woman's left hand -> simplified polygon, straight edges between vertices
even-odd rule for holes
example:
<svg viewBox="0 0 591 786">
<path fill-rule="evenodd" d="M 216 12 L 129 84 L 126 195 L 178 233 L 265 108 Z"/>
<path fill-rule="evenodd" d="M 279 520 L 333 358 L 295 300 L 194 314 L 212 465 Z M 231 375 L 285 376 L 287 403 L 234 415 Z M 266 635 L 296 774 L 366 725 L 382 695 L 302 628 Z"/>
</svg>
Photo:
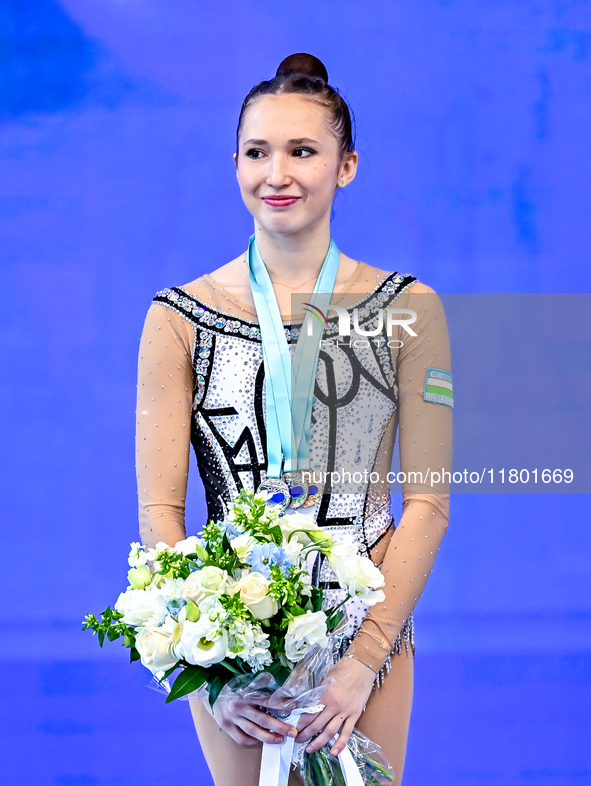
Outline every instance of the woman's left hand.
<svg viewBox="0 0 591 786">
<path fill-rule="evenodd" d="M 298 725 L 298 735 L 295 742 L 304 742 L 319 734 L 305 749 L 309 753 L 316 751 L 323 747 L 340 731 L 339 737 L 331 749 L 331 754 L 336 756 L 345 748 L 358 719 L 362 713 L 373 686 L 376 675 L 373 670 L 354 658 L 347 658 L 338 662 L 330 669 L 327 679 L 329 686 L 320 701 L 326 707 L 316 715 L 303 714 Z"/>
</svg>

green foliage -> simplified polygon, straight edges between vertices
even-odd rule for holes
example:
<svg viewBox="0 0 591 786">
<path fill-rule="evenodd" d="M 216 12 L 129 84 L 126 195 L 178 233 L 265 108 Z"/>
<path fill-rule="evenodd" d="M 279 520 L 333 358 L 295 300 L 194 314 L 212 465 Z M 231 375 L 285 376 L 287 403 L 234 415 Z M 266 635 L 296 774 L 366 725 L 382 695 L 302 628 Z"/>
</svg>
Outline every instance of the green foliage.
<svg viewBox="0 0 591 786">
<path fill-rule="evenodd" d="M 187 665 L 177 677 L 167 698 L 165 703 L 169 703 L 174 700 L 188 694 L 201 687 L 206 681 L 208 677 L 207 670 L 199 666 Z"/>
<path fill-rule="evenodd" d="M 120 621 L 124 615 L 114 610 L 109 607 L 102 613 L 100 622 L 94 614 L 87 614 L 83 622 L 82 630 L 92 630 L 94 635 L 98 635 L 99 644 L 102 648 L 106 636 L 109 641 L 113 641 L 122 636 L 123 636 L 123 646 L 134 648 L 135 642 L 135 629 L 131 626 L 127 625 Z"/>
<path fill-rule="evenodd" d="M 171 549 L 167 549 L 159 553 L 157 560 L 159 567 L 157 573 L 168 578 L 180 578 L 185 579 L 191 574 L 191 563 L 193 562 L 180 552 L 176 552 Z"/>
</svg>

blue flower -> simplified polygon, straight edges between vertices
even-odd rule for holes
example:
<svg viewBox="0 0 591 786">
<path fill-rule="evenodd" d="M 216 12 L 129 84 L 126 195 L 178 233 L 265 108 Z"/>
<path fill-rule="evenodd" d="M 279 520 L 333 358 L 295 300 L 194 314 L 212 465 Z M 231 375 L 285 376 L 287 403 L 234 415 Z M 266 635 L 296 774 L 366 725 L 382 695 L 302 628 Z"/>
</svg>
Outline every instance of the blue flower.
<svg viewBox="0 0 591 786">
<path fill-rule="evenodd" d="M 227 520 L 222 521 L 217 524 L 221 532 L 226 534 L 229 540 L 231 540 L 236 537 L 243 533 L 243 530 L 238 527 L 235 523 Z"/>
<path fill-rule="evenodd" d="M 289 569 L 294 563 L 287 553 L 280 547 L 273 543 L 265 543 L 255 545 L 247 558 L 247 563 L 252 566 L 253 571 L 257 571 L 269 579 L 270 577 L 270 566 L 275 565 L 282 569 L 284 575 L 287 575 Z"/>
<path fill-rule="evenodd" d="M 187 601 L 181 598 L 173 598 L 168 601 L 167 606 L 167 610 L 169 614 L 176 617 L 182 608 L 186 605 Z"/>
</svg>

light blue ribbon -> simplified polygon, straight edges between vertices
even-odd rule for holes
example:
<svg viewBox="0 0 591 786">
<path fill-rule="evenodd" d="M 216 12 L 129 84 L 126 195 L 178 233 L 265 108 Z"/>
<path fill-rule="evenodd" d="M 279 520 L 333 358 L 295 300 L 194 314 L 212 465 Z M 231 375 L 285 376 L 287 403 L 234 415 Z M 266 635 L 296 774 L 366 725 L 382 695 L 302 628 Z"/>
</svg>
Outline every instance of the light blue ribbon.
<svg viewBox="0 0 591 786">
<path fill-rule="evenodd" d="M 322 329 L 308 331 L 308 323 L 315 318 L 309 312 L 303 322 L 292 363 L 285 330 L 272 283 L 259 251 L 254 234 L 249 239 L 247 254 L 251 289 L 261 331 L 266 384 L 266 417 L 268 465 L 267 476 L 280 478 L 282 471 L 309 469 L 309 439 L 315 380 Z M 340 253 L 332 237 L 315 287 L 310 304 L 322 309 L 329 305 L 337 275 Z"/>
</svg>

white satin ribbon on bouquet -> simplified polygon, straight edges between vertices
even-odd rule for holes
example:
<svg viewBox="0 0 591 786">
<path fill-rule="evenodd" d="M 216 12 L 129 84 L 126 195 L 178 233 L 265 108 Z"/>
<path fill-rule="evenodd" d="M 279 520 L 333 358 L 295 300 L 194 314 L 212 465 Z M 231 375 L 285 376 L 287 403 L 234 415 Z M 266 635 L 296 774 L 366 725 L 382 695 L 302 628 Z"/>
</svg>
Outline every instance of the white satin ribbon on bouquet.
<svg viewBox="0 0 591 786">
<path fill-rule="evenodd" d="M 263 743 L 263 746 L 259 782 L 259 786 L 287 786 L 289 778 L 295 739 L 287 736 L 281 745 L 268 743 Z M 339 761 L 347 786 L 364 786 L 363 781 L 350 750 L 347 746 L 338 756 Z M 303 713 L 315 714 L 324 709 L 324 705 L 317 705 L 307 708 L 299 708 L 292 711 L 288 717 L 280 719 L 285 723 L 296 727 L 300 717 Z M 331 746 L 336 742 L 338 734 L 331 741 Z"/>
</svg>

